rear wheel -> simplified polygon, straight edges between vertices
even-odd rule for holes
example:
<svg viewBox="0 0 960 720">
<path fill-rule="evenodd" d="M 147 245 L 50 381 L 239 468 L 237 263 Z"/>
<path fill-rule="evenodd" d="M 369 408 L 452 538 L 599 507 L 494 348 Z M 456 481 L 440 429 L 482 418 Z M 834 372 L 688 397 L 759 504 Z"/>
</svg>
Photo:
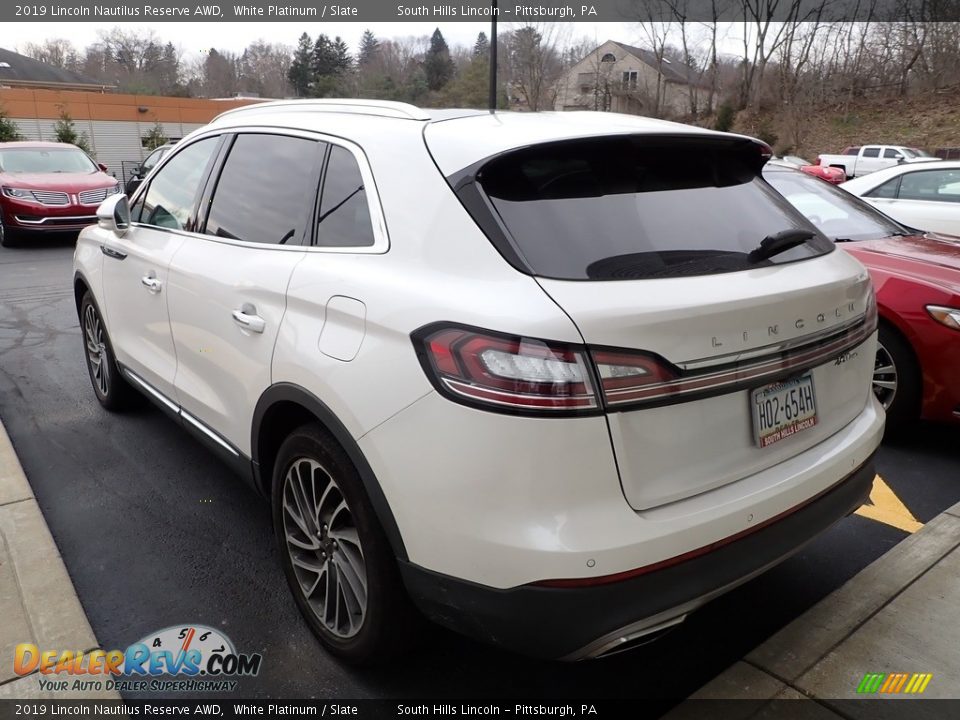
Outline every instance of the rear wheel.
<svg viewBox="0 0 960 720">
<path fill-rule="evenodd" d="M 111 343 L 99 311 L 88 290 L 82 298 L 80 310 L 81 328 L 84 344 L 86 362 L 90 379 L 97 399 L 104 408 L 113 411 L 125 409 L 137 403 L 141 397 L 127 382 L 118 371 Z"/>
<path fill-rule="evenodd" d="M 278 453 L 273 476 L 273 521 L 285 575 L 300 611 L 315 634 L 330 652 L 354 664 L 374 664 L 394 657 L 410 646 L 418 616 L 406 595 L 393 552 L 363 488 L 358 473 L 341 447 L 320 426 L 312 424 L 299 427 L 284 441 Z"/>
<path fill-rule="evenodd" d="M 880 325 L 873 380 L 873 389 L 876 396 L 886 411 L 887 418 L 886 425 L 888 437 L 900 434 L 915 424 L 919 417 L 921 392 L 920 370 L 911 347 L 900 334 L 885 325 Z"/>
</svg>

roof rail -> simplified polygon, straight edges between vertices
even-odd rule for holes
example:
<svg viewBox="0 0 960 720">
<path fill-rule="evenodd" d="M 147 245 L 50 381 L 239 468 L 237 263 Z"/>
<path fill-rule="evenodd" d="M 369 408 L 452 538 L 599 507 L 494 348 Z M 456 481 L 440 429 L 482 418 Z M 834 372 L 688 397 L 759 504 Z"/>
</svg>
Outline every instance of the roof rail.
<svg viewBox="0 0 960 720">
<path fill-rule="evenodd" d="M 358 114 L 425 121 L 431 119 L 430 115 L 422 109 L 411 104 L 392 101 L 353 99 L 293 99 L 257 103 L 232 109 L 219 114 L 214 120 L 242 113 L 252 113 L 277 109 L 293 109 L 307 111 Z"/>
</svg>

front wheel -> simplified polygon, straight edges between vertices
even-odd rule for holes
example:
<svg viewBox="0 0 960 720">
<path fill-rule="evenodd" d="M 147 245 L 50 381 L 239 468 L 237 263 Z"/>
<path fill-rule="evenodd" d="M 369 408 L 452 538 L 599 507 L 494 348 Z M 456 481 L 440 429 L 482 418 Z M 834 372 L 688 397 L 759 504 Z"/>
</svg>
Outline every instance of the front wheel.
<svg viewBox="0 0 960 720">
<path fill-rule="evenodd" d="M 13 247 L 15 243 L 10 229 L 5 227 L 2 211 L 0 211 L 0 246 L 5 247 Z"/>
<path fill-rule="evenodd" d="M 311 424 L 297 429 L 281 445 L 274 468 L 272 500 L 275 533 L 281 552 L 283 568 L 297 605 L 310 627 L 327 650 L 349 662 L 365 665 L 386 661 L 410 646 L 418 617 L 407 597 L 393 553 L 364 490 L 359 475 L 343 449 L 319 426 Z"/>
<path fill-rule="evenodd" d="M 878 342 L 873 379 L 873 389 L 876 396 L 886 411 L 886 434 L 890 437 L 900 434 L 915 424 L 920 415 L 921 384 L 919 367 L 912 349 L 904 338 L 895 331 L 881 324 L 878 336 Z"/>
</svg>

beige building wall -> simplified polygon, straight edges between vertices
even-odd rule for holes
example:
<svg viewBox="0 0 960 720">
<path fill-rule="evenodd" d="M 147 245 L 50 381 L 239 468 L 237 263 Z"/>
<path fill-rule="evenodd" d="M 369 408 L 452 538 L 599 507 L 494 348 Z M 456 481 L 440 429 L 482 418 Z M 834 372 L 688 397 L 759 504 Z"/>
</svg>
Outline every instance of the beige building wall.
<svg viewBox="0 0 960 720">
<path fill-rule="evenodd" d="M 690 104 L 688 85 L 677 82 L 668 81 L 655 69 L 627 51 L 615 42 L 608 40 L 570 69 L 561 80 L 554 108 L 556 110 L 596 110 L 655 116 L 677 116 L 689 114 Z"/>
</svg>

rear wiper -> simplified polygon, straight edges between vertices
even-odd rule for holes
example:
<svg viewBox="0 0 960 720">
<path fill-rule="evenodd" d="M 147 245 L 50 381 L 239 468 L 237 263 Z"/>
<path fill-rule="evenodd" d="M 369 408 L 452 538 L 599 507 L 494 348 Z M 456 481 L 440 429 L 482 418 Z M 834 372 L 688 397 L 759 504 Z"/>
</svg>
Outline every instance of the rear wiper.
<svg viewBox="0 0 960 720">
<path fill-rule="evenodd" d="M 747 257 L 749 263 L 756 263 L 774 256 L 802 244 L 815 237 L 815 233 L 809 230 L 797 228 L 790 228 L 768 236 L 761 241 L 760 246 L 751 251 Z"/>
</svg>

